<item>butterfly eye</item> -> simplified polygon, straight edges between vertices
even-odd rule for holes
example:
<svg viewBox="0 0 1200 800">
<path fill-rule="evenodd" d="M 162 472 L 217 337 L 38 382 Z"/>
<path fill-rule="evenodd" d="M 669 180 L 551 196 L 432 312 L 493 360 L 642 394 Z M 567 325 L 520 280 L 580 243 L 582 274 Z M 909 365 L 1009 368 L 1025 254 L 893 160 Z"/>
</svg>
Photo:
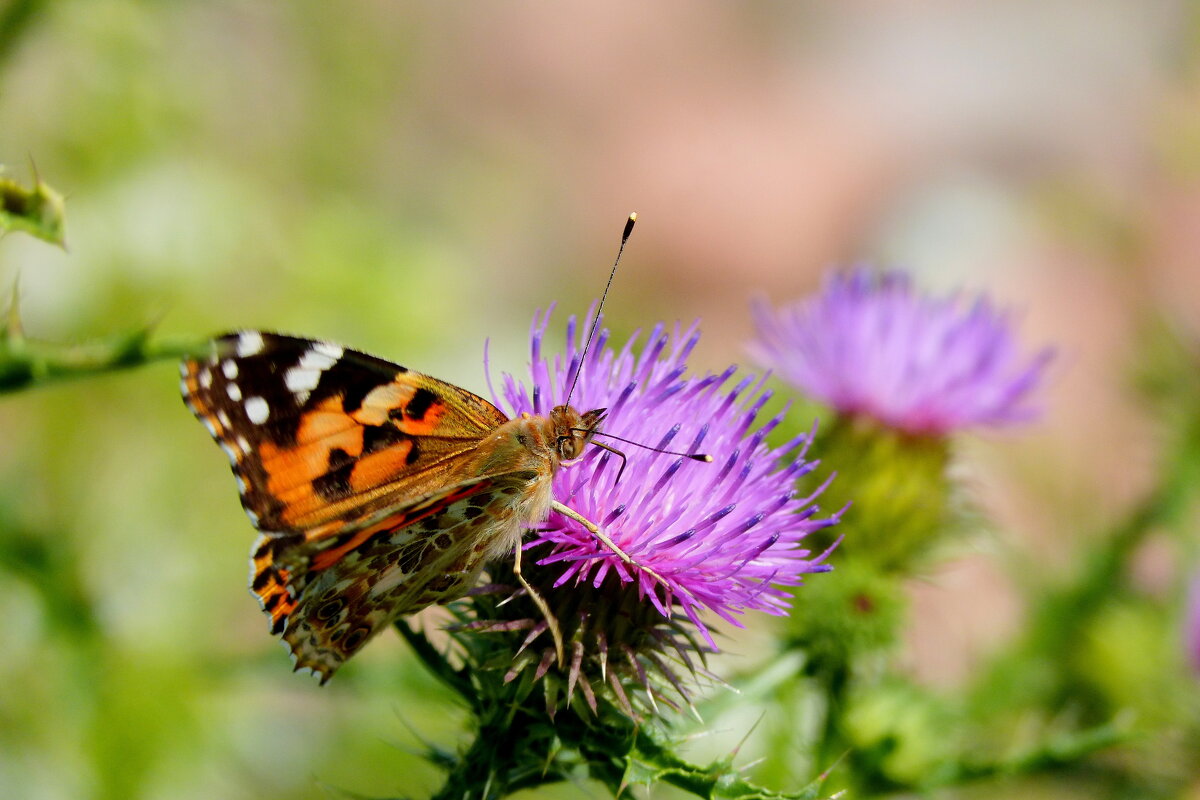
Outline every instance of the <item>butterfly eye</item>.
<svg viewBox="0 0 1200 800">
<path fill-rule="evenodd" d="M 558 437 L 558 447 L 560 458 L 566 460 L 573 459 L 579 456 L 582 450 L 582 442 L 580 438 L 577 434 L 573 434 Z"/>
</svg>

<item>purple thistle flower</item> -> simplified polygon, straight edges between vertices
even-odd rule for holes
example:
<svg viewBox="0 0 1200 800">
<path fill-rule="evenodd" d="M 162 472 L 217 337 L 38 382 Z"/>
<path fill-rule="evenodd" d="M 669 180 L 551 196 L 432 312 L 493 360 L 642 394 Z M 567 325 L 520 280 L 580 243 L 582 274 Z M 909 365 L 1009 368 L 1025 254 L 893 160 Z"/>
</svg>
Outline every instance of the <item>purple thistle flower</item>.
<svg viewBox="0 0 1200 800">
<path fill-rule="evenodd" d="M 762 380 L 749 375 L 735 380 L 736 368 L 700 377 L 686 375 L 686 360 L 700 339 L 696 324 L 669 332 L 660 323 L 637 349 L 637 334 L 616 351 L 608 346 L 608 331 L 599 330 L 581 367 L 582 333 L 573 316 L 567 324 L 566 356 L 543 357 L 542 348 L 551 311 L 533 319 L 530 386 L 505 373 L 500 393 L 493 392 L 497 405 L 514 416 L 523 412 L 545 414 L 563 402 L 578 369 L 579 374 L 569 403 L 579 409 L 608 408 L 601 431 L 653 447 L 711 454 L 712 464 L 620 444 L 629 459 L 619 482 L 620 458 L 592 445 L 578 462 L 560 469 L 554 481 L 554 497 L 600 527 L 636 564 L 653 570 L 663 581 L 622 561 L 575 521 L 554 513 L 528 547 L 546 570 L 562 565 L 554 587 L 589 587 L 601 591 L 635 584 L 638 595 L 667 617 L 681 610 L 715 650 L 701 613 L 705 608 L 737 626 L 739 613 L 752 609 L 785 615 L 791 594 L 782 587 L 800 585 L 804 574 L 828 571 L 823 553 L 815 557 L 800 544 L 809 533 L 836 523 L 839 514 L 816 520 L 812 497 L 795 497 L 795 482 L 817 466 L 804 458 L 810 436 L 801 436 L 775 449 L 764 438 L 781 421 L 782 413 L 756 428 L 757 416 L 770 395 L 761 391 Z"/>
<path fill-rule="evenodd" d="M 971 425 L 998 425 L 1031 419 L 1037 415 L 1030 399 L 1053 353 L 1048 348 L 1029 358 L 1019 351 L 1008 319 L 983 296 L 968 304 L 959 297 L 933 298 L 916 294 L 907 275 L 894 271 L 875 276 L 863 267 L 828 278 L 820 294 L 774 311 L 761 302 L 754 309 L 759 338 L 751 345 L 755 356 L 812 397 L 848 416 L 863 415 L 909 433 L 940 436 Z"/>
</svg>

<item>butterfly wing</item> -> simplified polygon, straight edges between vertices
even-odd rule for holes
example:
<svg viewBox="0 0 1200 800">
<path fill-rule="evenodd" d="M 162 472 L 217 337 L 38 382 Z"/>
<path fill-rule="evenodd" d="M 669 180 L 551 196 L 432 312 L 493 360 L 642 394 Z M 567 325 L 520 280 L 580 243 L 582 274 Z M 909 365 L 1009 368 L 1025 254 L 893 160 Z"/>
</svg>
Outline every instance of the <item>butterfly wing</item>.
<svg viewBox="0 0 1200 800">
<path fill-rule="evenodd" d="M 468 391 L 383 360 L 326 342 L 248 331 L 217 338 L 210 358 L 184 360 L 182 386 L 185 402 L 230 457 L 245 509 L 257 528 L 272 534 L 303 534 L 309 539 L 318 538 L 390 506 L 403 504 L 471 476 L 460 473 L 478 441 L 507 419 L 495 406 Z"/>
<path fill-rule="evenodd" d="M 218 337 L 209 358 L 184 360 L 181 369 L 184 400 L 230 458 L 245 510 L 262 533 L 252 549 L 251 589 L 270 618 L 271 632 L 282 636 L 294 654 L 297 668 L 311 668 L 325 680 L 375 633 L 399 615 L 462 596 L 478 578 L 493 532 L 503 530 L 514 509 L 512 499 L 535 475 L 527 472 L 485 476 L 472 475 L 466 466 L 482 439 L 507 419 L 495 406 L 465 390 L 383 360 L 325 342 L 250 331 Z"/>
<path fill-rule="evenodd" d="M 312 545 L 279 550 L 277 538 L 260 537 L 252 569 L 262 576 L 253 587 L 272 619 L 273 631 L 281 634 L 292 653 L 296 669 L 310 668 L 325 682 L 341 664 L 399 616 L 463 596 L 476 583 L 491 545 L 513 523 L 513 495 L 522 490 L 533 476 L 527 472 L 473 479 L 435 492 L 370 525 L 331 538 L 339 542 L 331 549 L 303 551 Z M 309 564 L 290 570 L 284 564 L 295 564 L 300 558 Z"/>
</svg>

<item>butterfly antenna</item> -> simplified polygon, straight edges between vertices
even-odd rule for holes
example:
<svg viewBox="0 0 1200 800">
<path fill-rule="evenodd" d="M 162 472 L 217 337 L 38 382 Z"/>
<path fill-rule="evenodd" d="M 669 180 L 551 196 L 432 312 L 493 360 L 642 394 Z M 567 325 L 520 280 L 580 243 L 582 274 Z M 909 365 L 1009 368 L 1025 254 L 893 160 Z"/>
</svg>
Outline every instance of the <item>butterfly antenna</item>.
<svg viewBox="0 0 1200 800">
<path fill-rule="evenodd" d="M 591 432 L 596 436 L 602 436 L 656 453 L 678 456 L 701 462 L 710 463 L 714 460 L 711 455 L 702 453 L 691 453 L 662 449 L 601 431 L 596 430 Z M 612 452 L 620 452 L 597 442 L 592 443 Z"/>
<path fill-rule="evenodd" d="M 637 219 L 637 212 L 632 212 L 629 216 L 624 227 L 619 248 L 599 304 L 594 315 L 585 343 L 580 360 L 565 400 L 563 404 L 568 405 L 583 366 L 600 318 L 601 313 L 625 246 L 631 234 Z"/>
</svg>

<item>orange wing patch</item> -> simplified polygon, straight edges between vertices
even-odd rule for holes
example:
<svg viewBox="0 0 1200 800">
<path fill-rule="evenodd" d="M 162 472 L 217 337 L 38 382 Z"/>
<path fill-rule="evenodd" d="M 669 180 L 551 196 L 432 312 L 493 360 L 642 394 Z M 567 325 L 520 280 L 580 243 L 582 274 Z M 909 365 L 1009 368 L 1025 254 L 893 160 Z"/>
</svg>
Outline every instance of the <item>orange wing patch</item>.
<svg viewBox="0 0 1200 800">
<path fill-rule="evenodd" d="M 446 402 L 428 386 L 422 384 L 434 383 L 433 379 L 411 373 L 403 373 L 391 382 L 375 388 L 364 397 L 361 407 L 352 413 L 354 419 L 364 425 L 380 425 L 393 420 L 399 430 L 412 435 L 434 435 L 438 430 L 440 422 L 447 410 Z"/>
<path fill-rule="evenodd" d="M 354 518 L 401 497 L 418 496 L 446 483 L 445 473 L 453 473 L 454 464 L 465 459 L 481 438 L 506 419 L 500 412 L 472 395 L 466 404 L 458 394 L 462 391 L 415 373 L 406 372 L 368 392 L 357 409 L 347 411 L 342 395 L 327 396 L 301 413 L 292 445 L 282 446 L 268 440 L 261 443 L 257 453 L 265 477 L 267 493 L 281 504 L 280 521 L 291 529 L 307 529 L 333 519 Z M 434 389 L 452 390 L 447 397 Z"/>
</svg>

